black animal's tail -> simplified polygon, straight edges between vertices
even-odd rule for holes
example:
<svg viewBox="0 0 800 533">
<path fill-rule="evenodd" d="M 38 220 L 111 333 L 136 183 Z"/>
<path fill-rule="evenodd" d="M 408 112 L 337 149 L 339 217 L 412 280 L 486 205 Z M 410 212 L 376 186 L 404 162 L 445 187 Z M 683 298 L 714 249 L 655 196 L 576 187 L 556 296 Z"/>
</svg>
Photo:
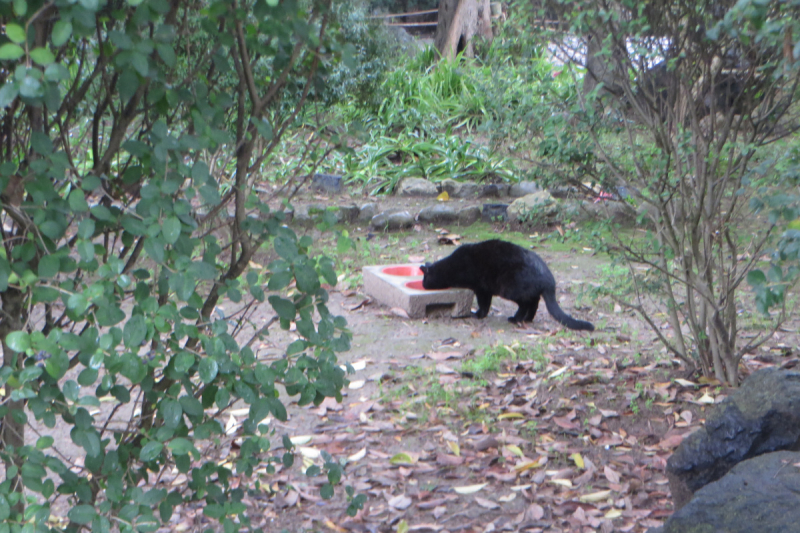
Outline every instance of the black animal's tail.
<svg viewBox="0 0 800 533">
<path fill-rule="evenodd" d="M 567 328 L 575 330 L 581 330 L 594 331 L 594 326 L 589 322 L 575 319 L 563 311 L 558 304 L 555 295 L 555 290 L 545 291 L 542 295 L 549 313 L 552 317 Z"/>
</svg>

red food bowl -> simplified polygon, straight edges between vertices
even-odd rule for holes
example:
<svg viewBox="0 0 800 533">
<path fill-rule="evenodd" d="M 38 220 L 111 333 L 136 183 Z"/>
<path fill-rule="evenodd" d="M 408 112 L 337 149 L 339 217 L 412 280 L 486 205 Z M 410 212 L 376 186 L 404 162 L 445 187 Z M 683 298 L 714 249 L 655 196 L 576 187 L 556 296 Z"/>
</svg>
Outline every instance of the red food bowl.
<svg viewBox="0 0 800 533">
<path fill-rule="evenodd" d="M 413 280 L 415 281 L 410 281 L 406 283 L 405 284 L 406 287 L 417 290 L 427 290 L 423 287 L 422 283 L 422 280 Z"/>
<path fill-rule="evenodd" d="M 382 273 L 389 275 L 396 276 L 420 276 L 424 273 L 416 266 L 395 266 L 393 267 L 388 267 L 383 269 Z"/>
</svg>

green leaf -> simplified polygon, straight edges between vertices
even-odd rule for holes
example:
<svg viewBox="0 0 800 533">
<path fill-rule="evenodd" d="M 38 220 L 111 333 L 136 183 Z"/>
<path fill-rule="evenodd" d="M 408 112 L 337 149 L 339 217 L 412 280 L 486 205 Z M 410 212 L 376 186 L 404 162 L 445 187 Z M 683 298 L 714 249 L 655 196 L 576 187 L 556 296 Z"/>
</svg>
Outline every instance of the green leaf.
<svg viewBox="0 0 800 533">
<path fill-rule="evenodd" d="M 45 66 L 49 65 L 55 61 L 55 55 L 46 48 L 39 47 L 34 49 L 30 52 L 30 56 L 33 61 L 41 66 Z"/>
<path fill-rule="evenodd" d="M 80 293 L 71 294 L 67 301 L 67 308 L 74 311 L 78 314 L 85 312 L 88 307 L 88 299 L 84 294 Z"/>
<path fill-rule="evenodd" d="M 11 510 L 10 506 L 7 499 L 5 495 L 0 494 L 0 523 L 4 523 L 9 518 Z M 6 525 L 5 531 L 8 532 L 9 530 Z"/>
<path fill-rule="evenodd" d="M 268 301 L 281 319 L 290 321 L 295 318 L 296 310 L 294 303 L 288 300 L 279 297 L 275 295 L 268 297 Z"/>
<path fill-rule="evenodd" d="M 54 278 L 58 274 L 60 267 L 60 257 L 53 255 L 45 255 L 39 262 L 38 268 L 39 278 Z"/>
<path fill-rule="evenodd" d="M 767 281 L 765 274 L 760 270 L 753 270 L 748 273 L 747 278 L 748 283 L 752 286 L 758 287 L 756 286 L 764 285 Z"/>
<path fill-rule="evenodd" d="M 164 62 L 168 67 L 174 67 L 177 61 L 175 53 L 172 45 L 166 44 L 157 44 L 157 50 L 159 55 Z"/>
<path fill-rule="evenodd" d="M 169 244 L 174 244 L 179 238 L 181 231 L 181 221 L 176 217 L 169 217 L 163 221 L 161 230 L 165 241 Z"/>
<path fill-rule="evenodd" d="M 19 45 L 12 43 L 7 43 L 0 46 L 0 60 L 16 60 L 20 58 L 24 55 L 24 50 Z"/>
<path fill-rule="evenodd" d="M 138 73 L 143 77 L 147 77 L 149 72 L 149 64 L 147 56 L 144 55 L 138 52 L 131 52 L 131 64 Z"/>
<path fill-rule="evenodd" d="M 90 218 L 86 218 L 80 222 L 78 229 L 78 235 L 80 238 L 88 240 L 93 236 L 95 231 L 96 225 L 94 220 Z"/>
<path fill-rule="evenodd" d="M 5 342 L 11 349 L 17 352 L 24 352 L 31 347 L 29 333 L 22 331 L 13 331 L 6 336 Z"/>
<path fill-rule="evenodd" d="M 17 97 L 19 93 L 19 89 L 17 85 L 12 81 L 7 81 L 0 90 L 0 108 L 5 108 L 9 106 Z"/>
<path fill-rule="evenodd" d="M 20 44 L 26 41 L 26 35 L 25 31 L 22 27 L 14 23 L 6 24 L 6 34 L 10 41 L 17 44 Z"/>
<path fill-rule="evenodd" d="M 212 382 L 218 374 L 218 363 L 214 358 L 210 357 L 205 357 L 200 361 L 198 370 L 200 379 L 206 384 Z"/>
<path fill-rule="evenodd" d="M 161 453 L 164 447 L 162 443 L 155 441 L 151 441 L 146 444 L 140 451 L 140 460 L 144 462 L 148 462 L 153 460 L 157 458 Z"/>
<path fill-rule="evenodd" d="M 177 401 L 170 398 L 166 398 L 160 402 L 159 407 L 160 413 L 165 425 L 170 428 L 174 428 L 178 426 L 182 418 L 183 411 L 180 403 Z"/>
<path fill-rule="evenodd" d="M 72 22 L 64 20 L 59 20 L 54 24 L 51 36 L 52 43 L 55 47 L 59 47 L 66 43 L 72 34 Z"/>
<path fill-rule="evenodd" d="M 42 86 L 40 81 L 29 75 L 25 76 L 20 85 L 20 93 L 23 97 L 32 98 L 36 97 L 41 96 L 42 92 Z"/>
<path fill-rule="evenodd" d="M 73 211 L 80 212 L 85 212 L 89 210 L 89 206 L 85 198 L 85 194 L 79 189 L 73 189 L 69 195 L 68 202 L 70 207 Z"/>
<path fill-rule="evenodd" d="M 126 323 L 123 330 L 123 343 L 129 348 L 133 349 L 138 348 L 145 339 L 147 332 L 147 327 L 145 317 L 139 313 L 131 317 Z"/>
<path fill-rule="evenodd" d="M 36 448 L 39 450 L 43 450 L 51 447 L 54 442 L 54 438 L 51 436 L 43 436 L 38 439 L 36 443 Z"/>
<path fill-rule="evenodd" d="M 174 455 L 186 455 L 194 450 L 192 443 L 188 439 L 184 438 L 178 437 L 169 442 L 168 446 Z"/>
<path fill-rule="evenodd" d="M 87 505 L 77 505 L 68 512 L 69 519 L 77 524 L 86 525 L 90 524 L 97 514 L 93 506 Z"/>
<path fill-rule="evenodd" d="M 297 283 L 297 287 L 300 291 L 311 294 L 315 293 L 320 287 L 319 277 L 314 268 L 307 264 L 300 265 L 296 265 L 294 270 Z"/>
</svg>

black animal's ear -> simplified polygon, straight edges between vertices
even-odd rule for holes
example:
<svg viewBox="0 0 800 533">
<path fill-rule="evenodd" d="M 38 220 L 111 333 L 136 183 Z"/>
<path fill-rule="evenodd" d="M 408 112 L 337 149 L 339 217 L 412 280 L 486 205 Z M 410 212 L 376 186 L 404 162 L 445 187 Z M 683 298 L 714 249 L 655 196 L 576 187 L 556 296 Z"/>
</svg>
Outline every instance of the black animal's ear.
<svg viewBox="0 0 800 533">
<path fill-rule="evenodd" d="M 422 265 L 419 267 L 421 271 L 425 274 L 427 273 L 430 265 L 431 264 L 427 263 L 423 265 Z"/>
</svg>

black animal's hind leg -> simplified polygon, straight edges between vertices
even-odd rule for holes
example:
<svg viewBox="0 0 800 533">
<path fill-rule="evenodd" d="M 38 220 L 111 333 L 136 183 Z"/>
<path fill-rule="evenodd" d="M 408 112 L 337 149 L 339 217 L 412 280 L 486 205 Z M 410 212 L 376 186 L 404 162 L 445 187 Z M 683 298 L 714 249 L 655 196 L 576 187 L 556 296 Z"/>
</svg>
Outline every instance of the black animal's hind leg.
<svg viewBox="0 0 800 533">
<path fill-rule="evenodd" d="M 533 321 L 538 309 L 539 297 L 537 296 L 527 307 L 527 311 L 524 318 L 524 321 L 529 322 Z"/>
<path fill-rule="evenodd" d="M 519 324 L 525 321 L 525 317 L 529 314 L 529 304 L 526 302 L 518 302 L 519 307 L 515 315 L 508 318 L 508 321 L 512 323 Z"/>
<path fill-rule="evenodd" d="M 478 305 L 478 309 L 475 315 L 478 318 L 485 318 L 488 314 L 490 310 L 491 306 L 492 294 L 487 292 L 476 292 L 476 294 Z"/>
</svg>

